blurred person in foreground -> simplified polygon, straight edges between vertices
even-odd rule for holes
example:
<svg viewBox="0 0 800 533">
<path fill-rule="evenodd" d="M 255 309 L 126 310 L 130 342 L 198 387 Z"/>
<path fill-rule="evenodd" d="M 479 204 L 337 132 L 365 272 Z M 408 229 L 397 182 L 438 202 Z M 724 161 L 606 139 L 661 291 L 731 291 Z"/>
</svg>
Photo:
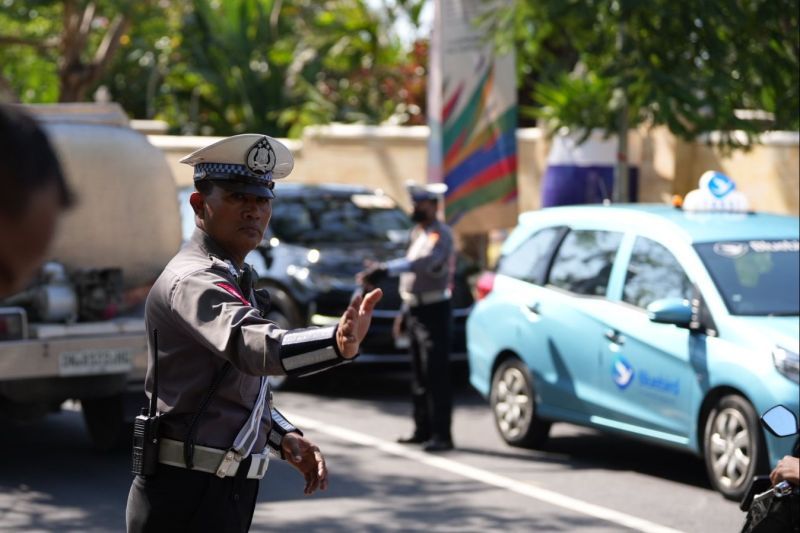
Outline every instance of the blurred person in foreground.
<svg viewBox="0 0 800 533">
<path fill-rule="evenodd" d="M 260 480 L 265 475 L 271 452 L 296 468 L 305 479 L 305 495 L 328 488 L 328 471 L 321 451 L 274 408 L 267 375 L 308 375 L 355 359 L 371 320 L 372 310 L 382 295 L 379 290 L 354 298 L 336 326 L 285 330 L 264 318 L 269 307 L 269 293 L 253 289 L 256 276 L 244 259 L 261 241 L 270 219 L 276 179 L 285 178 L 293 168 L 293 156 L 283 144 L 262 134 L 245 134 L 229 137 L 190 154 L 181 161 L 194 167 L 195 191 L 189 200 L 195 214 L 196 229 L 192 237 L 167 265 L 147 297 L 145 316 L 148 332 L 158 331 L 158 459 L 155 475 L 135 476 L 129 494 L 126 515 L 128 531 L 247 531 L 251 526 Z M 153 361 L 148 366 L 145 387 L 148 396 L 153 396 Z"/>
<path fill-rule="evenodd" d="M 377 286 L 385 276 L 400 276 L 399 290 L 403 303 L 400 323 L 395 332 L 398 336 L 403 330 L 411 340 L 412 390 L 414 430 L 412 434 L 397 440 L 404 444 L 421 444 L 425 451 L 433 452 L 446 451 L 454 448 L 451 434 L 452 400 L 450 366 L 450 352 L 452 321 L 451 290 L 455 266 L 454 243 L 451 228 L 438 218 L 439 204 L 446 189 L 443 184 L 432 184 L 427 186 L 411 185 L 409 189 L 413 203 L 412 219 L 416 224 L 411 233 L 409 246 L 405 256 L 385 263 L 372 263 L 357 275 L 357 281 L 367 288 Z"/>
<path fill-rule="evenodd" d="M 71 203 L 71 196 L 56 154 L 43 130 L 32 117 L 27 114 L 18 106 L 0 104 L 0 267 L 0 299 L 20 291 L 30 280 L 45 258 L 49 246 L 55 233 L 59 216 Z"/>
</svg>

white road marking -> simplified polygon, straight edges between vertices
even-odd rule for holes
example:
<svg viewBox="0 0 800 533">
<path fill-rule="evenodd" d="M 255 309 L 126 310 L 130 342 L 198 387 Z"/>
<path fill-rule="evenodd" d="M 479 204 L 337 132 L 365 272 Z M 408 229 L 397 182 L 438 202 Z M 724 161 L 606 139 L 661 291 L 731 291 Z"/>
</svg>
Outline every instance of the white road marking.
<svg viewBox="0 0 800 533">
<path fill-rule="evenodd" d="M 377 449 L 388 454 L 402 457 L 492 486 L 508 490 L 522 495 L 576 512 L 614 523 L 636 530 L 649 533 L 682 533 L 678 530 L 660 525 L 643 519 L 522 482 L 456 461 L 432 454 L 427 453 L 345 428 L 325 423 L 295 414 L 287 415 L 286 418 L 304 429 L 310 429 L 356 444 Z"/>
</svg>

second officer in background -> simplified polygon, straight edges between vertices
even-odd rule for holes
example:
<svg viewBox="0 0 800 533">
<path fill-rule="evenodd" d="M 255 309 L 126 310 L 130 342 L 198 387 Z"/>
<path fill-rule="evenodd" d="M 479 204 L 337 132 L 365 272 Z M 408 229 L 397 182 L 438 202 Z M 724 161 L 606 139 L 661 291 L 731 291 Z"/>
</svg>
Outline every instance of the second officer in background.
<svg viewBox="0 0 800 533">
<path fill-rule="evenodd" d="M 416 224 L 411 233 L 409 246 L 405 256 L 388 262 L 371 264 L 356 277 L 366 288 L 377 286 L 383 277 L 400 275 L 399 290 L 403 302 L 402 327 L 411 340 L 413 417 L 415 428 L 411 435 L 399 438 L 398 442 L 410 444 L 422 444 L 425 451 L 445 451 L 454 448 L 451 434 L 452 400 L 450 365 L 450 353 L 452 321 L 451 290 L 455 265 L 454 244 L 451 228 L 438 218 L 438 207 L 446 188 L 443 184 L 433 184 L 426 186 L 413 185 L 408 188 L 414 205 L 412 219 Z"/>
</svg>

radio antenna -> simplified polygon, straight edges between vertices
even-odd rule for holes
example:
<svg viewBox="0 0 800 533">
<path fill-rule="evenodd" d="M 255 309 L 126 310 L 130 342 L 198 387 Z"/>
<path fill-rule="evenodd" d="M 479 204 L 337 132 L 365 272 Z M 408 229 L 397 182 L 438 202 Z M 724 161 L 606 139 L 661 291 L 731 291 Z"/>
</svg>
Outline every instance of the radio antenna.
<svg viewBox="0 0 800 533">
<path fill-rule="evenodd" d="M 150 398 L 149 411 L 149 416 L 153 417 L 156 416 L 157 409 L 158 393 L 158 336 L 157 329 L 153 328 L 152 349 L 153 379 L 153 390 Z"/>
</svg>

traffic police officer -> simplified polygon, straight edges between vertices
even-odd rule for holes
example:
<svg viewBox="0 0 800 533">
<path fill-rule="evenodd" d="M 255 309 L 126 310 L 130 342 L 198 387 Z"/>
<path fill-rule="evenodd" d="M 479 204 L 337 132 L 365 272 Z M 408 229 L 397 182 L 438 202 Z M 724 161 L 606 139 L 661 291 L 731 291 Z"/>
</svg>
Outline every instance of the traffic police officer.
<svg viewBox="0 0 800 533">
<path fill-rule="evenodd" d="M 451 433 L 452 401 L 449 358 L 451 327 L 451 290 L 455 261 L 453 236 L 450 228 L 438 218 L 438 202 L 447 188 L 442 184 L 432 184 L 424 187 L 415 185 L 409 187 L 414 206 L 412 220 L 417 223 L 411 233 L 410 244 L 405 257 L 384 263 L 372 264 L 357 276 L 359 281 L 367 286 L 376 286 L 385 275 L 400 275 L 399 289 L 403 304 L 403 325 L 411 340 L 413 416 L 415 425 L 414 434 L 397 439 L 401 443 L 422 444 L 425 451 L 445 451 L 453 448 Z"/>
<path fill-rule="evenodd" d="M 127 520 L 128 531 L 248 531 L 254 511 L 259 479 L 263 478 L 269 457 L 268 449 L 288 461 L 304 475 L 306 495 L 327 487 L 327 471 L 322 453 L 272 406 L 267 375 L 308 375 L 354 359 L 369 325 L 373 308 L 382 295 L 378 290 L 354 299 L 336 326 L 285 331 L 262 317 L 268 305 L 266 292 L 253 290 L 254 273 L 243 259 L 260 243 L 269 220 L 275 180 L 288 176 L 294 164 L 289 150 L 275 139 L 254 133 L 229 137 L 188 155 L 182 162 L 193 166 L 196 191 L 190 196 L 197 227 L 191 239 L 169 263 L 151 289 L 145 309 L 147 329 L 158 331 L 158 408 L 160 414 L 158 467 L 155 475 L 135 477 L 128 497 Z M 148 395 L 153 394 L 153 367 L 148 368 L 145 387 Z"/>
</svg>

